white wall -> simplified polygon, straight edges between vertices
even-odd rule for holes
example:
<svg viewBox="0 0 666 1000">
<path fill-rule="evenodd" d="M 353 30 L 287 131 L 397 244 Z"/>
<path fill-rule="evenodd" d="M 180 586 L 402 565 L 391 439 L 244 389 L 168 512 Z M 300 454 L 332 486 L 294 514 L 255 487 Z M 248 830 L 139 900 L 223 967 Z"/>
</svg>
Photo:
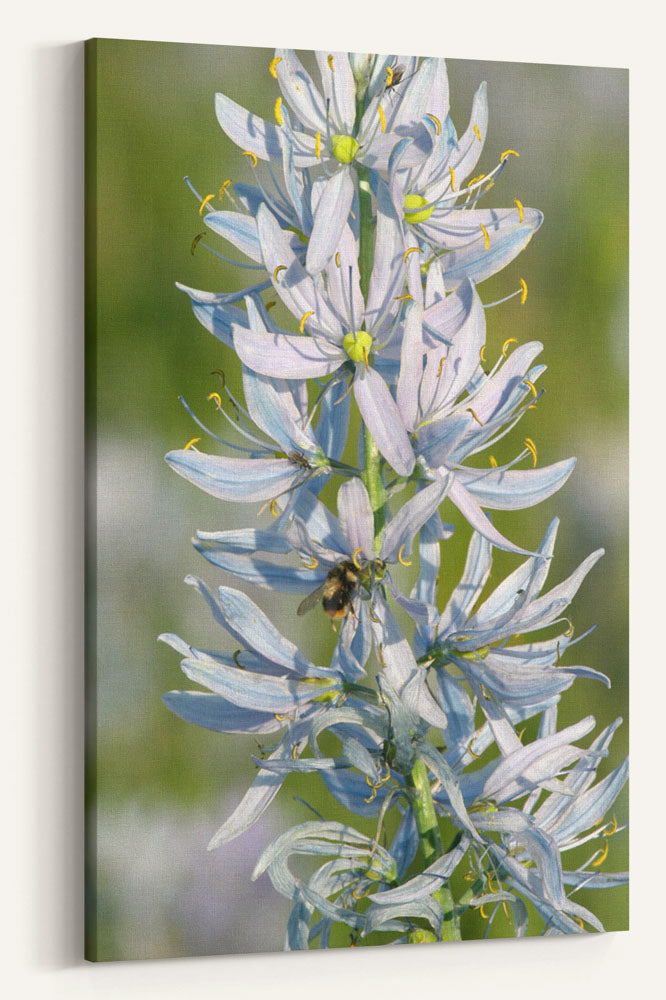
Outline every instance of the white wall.
<svg viewBox="0 0 666 1000">
<path fill-rule="evenodd" d="M 3 448 L 5 553 L 1 574 L 9 636 L 3 643 L 5 680 L 2 719 L 2 850 L 0 854 L 2 983 L 12 998 L 221 996 L 240 1000 L 261 996 L 361 996 L 366 994 L 452 996 L 456 991 L 490 989 L 497 999 L 538 990 L 540 997 L 641 994 L 651 973 L 661 982 L 657 902 L 664 864 L 659 839 L 664 826 L 663 751 L 658 744 L 657 687 L 664 693 L 664 639 L 656 629 L 663 576 L 657 554 L 663 509 L 663 359 L 664 211 L 660 175 L 663 168 L 663 87 L 658 84 L 663 28 L 656 23 L 658 5 L 560 1 L 553 7 L 523 0 L 448 5 L 442 0 L 399 5 L 395 0 L 363 5 L 357 0 L 255 2 L 249 7 L 205 0 L 189 6 L 153 0 L 98 4 L 22 2 L 3 14 L 2 166 L 4 295 Z M 632 717 L 632 930 L 626 934 L 576 939 L 369 950 L 319 955 L 218 958 L 87 966 L 82 961 L 82 477 L 82 39 L 91 35 L 188 41 L 394 51 L 398 48 L 462 57 L 631 67 L 632 97 L 632 375 L 633 403 L 632 520 L 633 524 Z"/>
</svg>

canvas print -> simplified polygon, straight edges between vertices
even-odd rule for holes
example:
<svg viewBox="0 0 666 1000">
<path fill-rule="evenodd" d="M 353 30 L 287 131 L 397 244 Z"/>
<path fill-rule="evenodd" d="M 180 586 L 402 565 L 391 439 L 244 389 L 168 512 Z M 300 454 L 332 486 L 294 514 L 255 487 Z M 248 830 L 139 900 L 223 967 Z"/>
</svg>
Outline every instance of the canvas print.
<svg viewBox="0 0 666 1000">
<path fill-rule="evenodd" d="M 436 56 L 246 48 L 97 39 L 86 44 L 86 119 L 88 523 L 87 958 L 98 960 L 458 942 L 471 939 L 592 934 L 627 928 L 627 245 L 628 78 L 625 70 L 464 61 Z"/>
</svg>

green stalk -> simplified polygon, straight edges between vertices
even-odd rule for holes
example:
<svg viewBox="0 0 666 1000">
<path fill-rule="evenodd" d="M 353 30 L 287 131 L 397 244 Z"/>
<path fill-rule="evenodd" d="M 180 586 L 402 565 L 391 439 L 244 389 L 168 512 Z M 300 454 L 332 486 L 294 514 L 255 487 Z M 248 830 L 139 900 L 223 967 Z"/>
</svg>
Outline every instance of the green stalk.
<svg viewBox="0 0 666 1000">
<path fill-rule="evenodd" d="M 425 869 L 444 854 L 442 841 L 432 798 L 426 765 L 419 759 L 406 779 L 406 783 L 411 793 L 413 811 L 422 851 Z M 431 895 L 440 905 L 444 915 L 442 934 L 442 941 L 456 941 L 461 940 L 460 922 L 449 884 L 444 882 L 441 887 Z"/>
</svg>

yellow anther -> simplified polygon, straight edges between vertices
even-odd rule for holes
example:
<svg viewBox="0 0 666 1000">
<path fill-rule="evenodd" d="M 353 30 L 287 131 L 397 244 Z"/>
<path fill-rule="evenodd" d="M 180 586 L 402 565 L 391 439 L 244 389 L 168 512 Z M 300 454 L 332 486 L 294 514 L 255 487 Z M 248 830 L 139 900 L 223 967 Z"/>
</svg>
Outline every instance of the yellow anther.
<svg viewBox="0 0 666 1000">
<path fill-rule="evenodd" d="M 354 550 L 351 557 L 355 567 L 359 570 L 363 569 L 358 561 L 358 556 L 363 550 L 363 545 Z"/>
<path fill-rule="evenodd" d="M 273 276 L 273 281 L 277 284 L 277 279 L 280 272 L 288 268 L 284 265 L 279 265 L 274 269 Z"/>
<path fill-rule="evenodd" d="M 409 560 L 404 558 L 403 554 L 405 547 L 404 543 L 400 548 L 397 555 L 398 561 L 401 565 L 406 566 L 412 566 L 412 561 L 410 558 Z"/>
<path fill-rule="evenodd" d="M 484 363 L 486 359 L 486 345 L 484 344 L 481 348 L 479 353 L 479 357 L 481 362 Z"/>
<path fill-rule="evenodd" d="M 484 684 L 482 683 L 480 686 L 482 695 L 485 700 L 490 700 L 491 696 Z"/>
<path fill-rule="evenodd" d="M 455 171 L 453 167 L 449 166 L 450 177 L 451 181 L 451 190 L 455 192 Z"/>
<path fill-rule="evenodd" d="M 222 404 L 222 400 L 220 394 L 216 392 L 213 392 L 208 395 L 207 400 L 209 401 L 214 400 L 220 408 Z"/>
<path fill-rule="evenodd" d="M 384 777 L 380 781 L 380 785 L 382 785 L 389 781 L 391 777 L 391 770 L 389 764 L 386 761 L 385 764 L 386 771 Z"/>
<path fill-rule="evenodd" d="M 436 134 L 439 135 L 441 134 L 441 123 L 439 119 L 432 113 L 428 113 L 424 116 L 432 120 L 435 125 L 436 129 Z"/>
<path fill-rule="evenodd" d="M 505 340 L 502 347 L 502 354 L 505 359 L 507 355 L 507 349 L 510 344 L 514 343 L 518 343 L 517 338 L 510 337 Z"/>
<path fill-rule="evenodd" d="M 272 500 L 270 504 L 270 512 L 272 516 L 276 518 L 279 516 L 278 513 L 276 500 Z"/>
<path fill-rule="evenodd" d="M 484 425 L 475 412 L 471 407 L 467 407 L 465 412 L 469 412 L 480 426 Z"/>
<path fill-rule="evenodd" d="M 519 215 L 519 221 L 522 223 L 524 220 L 524 208 L 522 203 L 518 199 L 514 199 L 514 203 L 518 209 Z"/>
<path fill-rule="evenodd" d="M 521 155 L 518 152 L 512 149 L 507 149 L 501 153 L 500 158 L 500 162 L 504 162 L 507 157 L 511 155 L 518 157 Z"/>
<path fill-rule="evenodd" d="M 381 642 L 378 647 L 378 658 L 381 665 L 386 670 L 386 664 L 383 657 L 383 645 Z"/>
<path fill-rule="evenodd" d="M 202 215 L 205 207 L 210 201 L 214 200 L 215 196 L 214 194 L 208 194 L 202 201 L 199 207 L 199 214 Z"/>
<path fill-rule="evenodd" d="M 443 369 L 443 365 L 446 359 L 446 355 L 442 355 L 442 356 L 439 363 L 437 374 L 437 378 L 440 378 L 442 374 Z"/>
<path fill-rule="evenodd" d="M 284 120 L 282 112 L 282 97 L 278 97 L 275 102 L 274 109 L 274 113 L 277 123 L 281 126 Z"/>
<path fill-rule="evenodd" d="M 523 383 L 529 388 L 535 398 L 538 396 L 535 384 L 528 379 L 523 379 Z"/>
<path fill-rule="evenodd" d="M 494 180 L 490 180 L 488 184 L 486 185 L 484 189 L 484 193 L 489 191 L 495 186 L 495 182 Z"/>
<path fill-rule="evenodd" d="M 584 929 L 584 923 L 583 919 L 579 916 L 576 916 L 574 919 L 581 929 Z"/>
<path fill-rule="evenodd" d="M 504 913 L 507 920 L 510 919 L 508 909 L 505 900 L 502 900 L 502 908 Z"/>
<path fill-rule="evenodd" d="M 334 66 L 333 55 L 329 54 L 327 58 L 327 62 L 330 70 L 332 72 L 334 72 Z"/>
<path fill-rule="evenodd" d="M 536 467 L 538 458 L 537 453 L 537 449 L 534 441 L 528 437 L 524 439 L 524 444 L 532 456 L 533 462 L 533 467 Z"/>
<path fill-rule="evenodd" d="M 192 242 L 191 249 L 191 253 L 193 256 L 197 246 L 200 241 L 206 234 L 204 233 L 200 233 L 195 236 Z"/>
<path fill-rule="evenodd" d="M 617 820 L 615 816 L 613 816 L 612 822 L 609 829 L 605 829 L 602 831 L 602 835 L 607 837 L 611 836 L 617 832 L 618 826 Z"/>
<path fill-rule="evenodd" d="M 525 732 L 525 728 L 522 728 L 517 735 L 520 742 L 522 742 L 522 738 Z"/>
<path fill-rule="evenodd" d="M 233 657 L 234 662 L 238 668 L 242 670 L 245 669 L 238 658 L 241 651 L 242 650 L 237 650 L 233 653 Z"/>
<path fill-rule="evenodd" d="M 570 619 L 566 618 L 565 620 L 569 623 L 569 628 L 564 632 L 564 636 L 567 637 L 571 637 L 575 631 L 574 626 Z"/>
<path fill-rule="evenodd" d="M 321 149 L 321 132 L 317 131 L 315 137 L 315 154 L 317 159 L 320 159 Z"/>
<path fill-rule="evenodd" d="M 466 187 L 470 187 L 479 182 L 483 180 L 487 176 L 484 174 L 476 176 L 468 181 Z"/>
<path fill-rule="evenodd" d="M 476 878 L 476 873 L 472 871 L 468 871 L 463 875 L 463 879 L 466 881 L 474 881 Z"/>
<path fill-rule="evenodd" d="M 284 714 L 274 713 L 274 717 L 277 721 L 281 722 L 285 720 L 287 718 L 286 714 Z"/>
<path fill-rule="evenodd" d="M 356 889 L 352 890 L 351 894 L 354 899 L 359 900 L 365 898 L 368 894 L 370 890 L 370 887 L 367 887 L 365 891 L 359 893 Z M 372 801 L 367 799 L 366 799 L 365 802 Z M 376 790 L 375 793 L 376 796 Z"/>
<path fill-rule="evenodd" d="M 488 250 L 490 245 L 490 240 L 488 232 L 486 228 L 483 224 L 480 224 L 480 228 L 484 236 L 485 244 L 485 249 Z"/>
<path fill-rule="evenodd" d="M 265 307 L 266 311 L 271 311 L 269 310 L 276 306 L 276 300 L 272 300 L 266 303 L 265 302 Z"/>
<path fill-rule="evenodd" d="M 319 565 L 319 561 L 313 555 L 308 559 L 303 558 L 303 563 L 305 568 L 310 569 L 316 569 Z"/>
<path fill-rule="evenodd" d="M 477 753 L 472 749 L 471 745 L 474 741 L 476 737 L 474 735 L 467 745 L 467 750 L 470 755 L 476 759 L 481 758 L 482 754 Z"/>
<path fill-rule="evenodd" d="M 338 250 L 335 255 L 335 259 L 336 267 L 340 268 L 341 265 L 340 260 L 340 253 Z"/>
<path fill-rule="evenodd" d="M 277 80 L 278 79 L 277 70 L 277 65 L 282 61 L 281 57 L 277 56 L 270 61 L 269 67 L 269 71 L 273 78 Z"/>
<path fill-rule="evenodd" d="M 480 130 L 478 125 L 475 125 L 473 129 L 474 133 L 479 141 L 482 141 L 482 138 Z"/>
<path fill-rule="evenodd" d="M 310 316 L 314 315 L 314 311 L 309 311 L 304 313 L 300 321 L 299 326 L 299 330 L 302 335 L 304 331 L 305 324 Z"/>
<path fill-rule="evenodd" d="M 296 760 L 298 755 L 298 744 L 294 744 L 292 751 L 292 757 L 295 761 Z"/>
<path fill-rule="evenodd" d="M 592 867 L 598 867 L 602 865 L 606 859 L 609 851 L 609 841 L 607 841 L 601 854 L 596 860 L 592 862 Z"/>
<path fill-rule="evenodd" d="M 520 280 L 521 290 L 521 305 L 524 305 L 527 298 L 528 292 L 528 288 L 525 281 L 522 277 Z"/>
<path fill-rule="evenodd" d="M 386 68 L 387 87 L 391 86 L 393 78 L 393 69 L 388 65 Z"/>
<path fill-rule="evenodd" d="M 365 803 L 369 803 L 373 801 L 377 794 L 377 788 L 373 786 L 371 794 L 368 798 L 364 798 Z"/>
<path fill-rule="evenodd" d="M 413 296 L 408 292 L 407 292 L 399 296 L 394 297 L 394 301 L 406 301 L 413 300 Z"/>
<path fill-rule="evenodd" d="M 499 891 L 499 884 L 497 888 L 493 888 L 492 877 L 489 872 L 487 875 L 487 883 L 488 889 L 491 894 L 497 894 Z"/>
<path fill-rule="evenodd" d="M 498 466 L 497 460 L 495 458 L 492 454 L 489 456 L 489 460 L 490 464 L 493 468 L 497 468 Z"/>
<path fill-rule="evenodd" d="M 185 446 L 184 450 L 190 450 L 194 444 L 195 444 L 200 441 L 200 437 L 195 437 L 190 440 Z"/>
<path fill-rule="evenodd" d="M 382 133 L 384 133 L 386 128 L 386 120 L 384 111 L 380 104 L 377 108 L 380 124 L 380 128 Z"/>
<path fill-rule="evenodd" d="M 409 255 L 414 252 L 420 252 L 420 247 L 410 247 L 403 253 L 403 262 L 407 263 L 406 262 Z"/>
<path fill-rule="evenodd" d="M 226 190 L 232 183 L 232 179 L 228 179 L 224 181 L 219 190 L 219 199 L 222 201 L 223 195 Z"/>
<path fill-rule="evenodd" d="M 488 918 L 488 914 L 486 913 L 483 905 L 479 906 L 479 911 L 482 917 L 487 920 Z"/>
<path fill-rule="evenodd" d="M 363 360 L 366 371 L 369 371 L 368 351 L 366 347 L 363 347 L 362 350 Z"/>
<path fill-rule="evenodd" d="M 251 151 L 242 151 L 242 155 L 249 157 L 252 163 L 252 165 L 256 168 L 258 161 L 257 157 L 255 153 Z"/>
<path fill-rule="evenodd" d="M 375 616 L 373 612 L 372 607 L 370 607 L 369 614 L 371 620 L 376 623 L 381 623 L 381 620 Z"/>
</svg>

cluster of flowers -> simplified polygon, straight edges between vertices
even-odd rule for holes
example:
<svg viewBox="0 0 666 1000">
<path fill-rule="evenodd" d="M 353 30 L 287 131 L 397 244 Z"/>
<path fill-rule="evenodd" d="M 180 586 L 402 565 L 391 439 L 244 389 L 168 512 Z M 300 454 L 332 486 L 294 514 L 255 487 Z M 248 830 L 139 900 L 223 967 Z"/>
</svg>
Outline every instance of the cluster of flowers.
<svg viewBox="0 0 666 1000">
<path fill-rule="evenodd" d="M 189 722 L 223 733 L 275 734 L 276 742 L 262 749 L 255 781 L 209 845 L 225 844 L 255 824 L 291 772 L 318 776 L 340 804 L 359 817 L 378 817 L 375 838 L 323 818 L 290 828 L 268 848 L 257 865 L 293 903 L 286 948 L 327 947 L 334 924 L 346 924 L 355 943 L 377 931 L 388 941 L 458 940 L 463 912 L 474 906 L 490 921 L 503 909 L 518 936 L 527 933 L 527 902 L 543 917 L 543 934 L 603 930 L 596 916 L 571 898 L 578 889 L 619 886 L 627 876 L 600 871 L 616 821 L 604 820 L 627 776 L 626 763 L 594 783 L 619 720 L 585 747 L 578 745 L 596 725 L 593 716 L 557 731 L 558 700 L 579 676 L 609 681 L 592 668 L 561 662 L 576 639 L 565 611 L 602 550 L 590 554 L 567 580 L 543 593 L 559 525 L 554 520 L 536 552 L 526 551 L 497 531 L 485 511 L 524 509 L 552 495 L 570 477 L 574 459 L 538 468 L 536 445 L 528 436 L 511 462 L 500 466 L 489 451 L 538 401 L 541 343 L 508 340 L 494 363 L 486 358 L 486 311 L 477 286 L 516 257 L 541 224 L 542 214 L 517 200 L 507 209 L 477 207 L 517 151 L 506 150 L 489 174 L 472 176 L 484 146 L 488 116 L 485 84 L 478 87 L 468 129 L 459 138 L 450 118 L 446 66 L 441 59 L 317 52 L 320 88 L 292 51 L 277 50 L 268 69 L 279 85 L 272 124 L 217 94 L 217 120 L 253 167 L 254 185 L 224 181 L 218 195 L 196 196 L 207 227 L 245 255 L 243 265 L 261 271 L 259 283 L 235 293 L 214 294 L 180 286 L 190 297 L 195 315 L 242 363 L 244 405 L 223 382 L 209 398 L 235 431 L 226 442 L 189 411 L 203 430 L 237 454 L 233 457 L 198 450 L 198 438 L 166 457 L 170 466 L 195 485 L 223 501 L 260 502 L 267 527 L 197 533 L 194 546 L 211 564 L 249 584 L 302 596 L 299 615 L 319 604 L 340 630 L 330 664 L 318 665 L 280 632 L 247 594 L 224 585 L 214 593 L 199 578 L 187 577 L 239 648 L 233 654 L 197 649 L 171 633 L 161 637 L 181 654 L 184 673 L 209 691 L 174 691 L 164 696 L 168 707 Z M 439 515 L 445 499 L 473 529 L 464 569 L 442 611 L 437 607 L 441 549 L 455 528 Z M 488 593 L 493 546 L 526 557 L 515 571 Z M 594 850 L 582 867 L 565 871 L 561 855 L 590 840 Z M 347 457 L 352 397 L 361 416 L 356 466 Z M 288 861 L 303 854 L 325 859 L 310 877 L 295 875 Z M 261 295 L 266 291 L 280 298 L 292 320 L 281 328 Z M 319 497 L 331 478 L 339 477 L 336 517 Z M 396 580 L 418 555 L 419 575 L 409 595 Z M 392 809 L 400 816 L 389 847 L 380 842 Z M 338 755 L 324 754 L 319 741 L 324 731 L 337 737 Z M 455 900 L 450 879 L 464 870 L 468 888 Z M 520 730 L 531 719 L 536 737 L 524 746 Z M 413 621 L 411 642 L 398 621 Z M 523 280 L 513 295 L 526 299 Z"/>
</svg>

